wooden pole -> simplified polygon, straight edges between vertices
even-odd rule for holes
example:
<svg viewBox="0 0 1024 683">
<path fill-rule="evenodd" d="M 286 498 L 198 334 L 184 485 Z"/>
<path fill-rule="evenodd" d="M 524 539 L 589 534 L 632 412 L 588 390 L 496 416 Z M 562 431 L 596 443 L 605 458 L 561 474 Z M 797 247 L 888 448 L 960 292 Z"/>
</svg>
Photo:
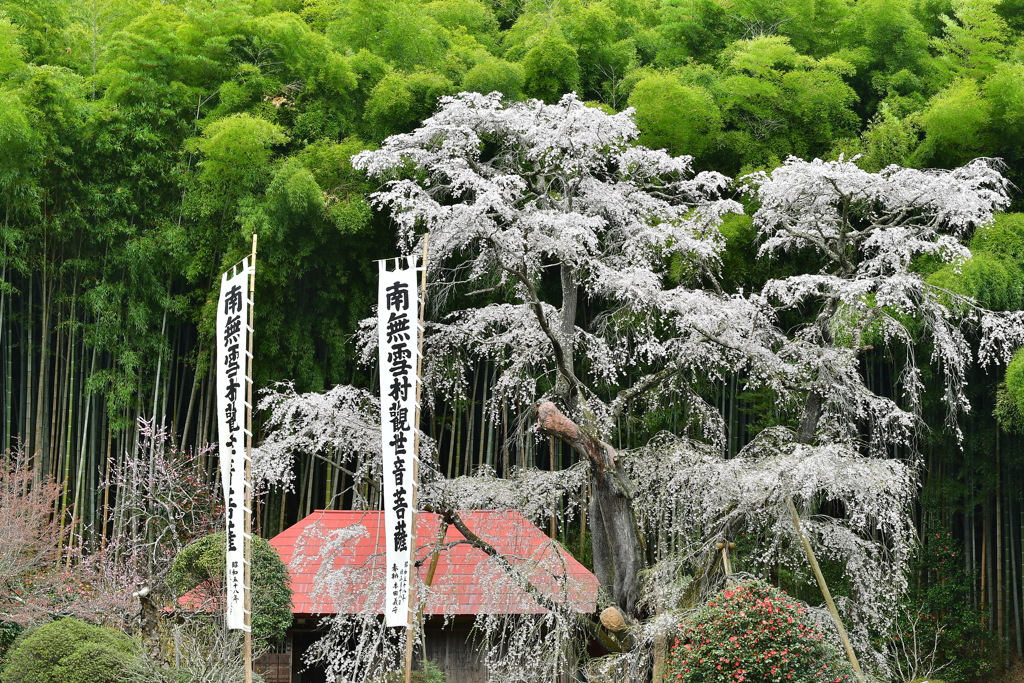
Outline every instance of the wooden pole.
<svg viewBox="0 0 1024 683">
<path fill-rule="evenodd" d="M 243 542 L 244 562 L 243 587 L 244 613 L 245 617 L 244 648 L 245 683 L 252 683 L 253 679 L 251 596 L 252 530 L 252 515 L 253 493 L 251 474 L 251 467 L 253 432 L 252 433 L 253 399 L 254 297 L 257 235 L 253 233 L 250 268 L 249 285 L 247 381 L 246 451 L 245 472 L 244 532 Z"/>
<path fill-rule="evenodd" d="M 798 514 L 792 499 L 788 497 L 787 502 L 795 527 L 821 591 L 833 620 L 838 630 L 845 651 L 859 681 L 864 681 L 864 676 L 829 590 L 824 577 L 818 564 L 808 539 L 801 529 Z"/>
<path fill-rule="evenodd" d="M 735 544 L 730 542 L 722 541 L 716 542 L 716 548 L 720 550 L 722 555 L 723 570 L 727 580 L 733 574 L 731 564 L 728 552 L 730 548 L 734 548 Z"/>
<path fill-rule="evenodd" d="M 447 521 L 439 518 L 439 528 L 434 550 L 432 554 L 425 580 L 426 588 L 432 586 L 433 579 L 435 575 L 440 553 L 441 546 L 444 542 L 448 527 Z M 419 606 L 419 612 L 422 616 L 425 606 L 425 602 Z"/>
<path fill-rule="evenodd" d="M 417 621 L 414 614 L 412 597 L 415 590 L 416 513 L 418 504 L 419 466 L 419 434 L 422 366 L 423 362 L 423 346 L 426 294 L 426 282 L 429 233 L 424 235 L 421 265 L 420 307 L 417 366 L 416 401 L 414 424 L 414 456 L 412 478 L 413 484 L 410 511 L 410 534 L 409 545 L 412 556 L 408 583 L 410 596 L 408 601 L 409 605 L 409 625 L 406 630 L 405 667 L 405 683 L 411 683 L 412 663 Z M 429 580 L 433 579 L 433 571 L 436 566 L 436 555 L 429 571 Z"/>
</svg>

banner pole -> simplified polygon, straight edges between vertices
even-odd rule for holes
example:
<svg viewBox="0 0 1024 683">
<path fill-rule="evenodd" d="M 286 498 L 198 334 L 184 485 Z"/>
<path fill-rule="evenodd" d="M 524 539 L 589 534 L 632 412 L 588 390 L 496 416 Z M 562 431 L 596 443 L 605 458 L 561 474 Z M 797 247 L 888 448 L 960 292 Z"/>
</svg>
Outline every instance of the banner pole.
<svg viewBox="0 0 1024 683">
<path fill-rule="evenodd" d="M 252 623 L 251 612 L 252 515 L 253 495 L 251 464 L 253 435 L 252 431 L 253 403 L 254 294 L 257 245 L 257 233 L 252 235 L 252 244 L 249 283 L 248 327 L 247 389 L 246 444 L 244 522 L 243 548 L 244 552 L 244 607 L 245 613 L 244 648 L 245 683 L 253 683 L 252 635 L 251 630 Z"/>
<path fill-rule="evenodd" d="M 422 269 L 420 291 L 420 306 L 417 369 L 415 428 L 414 436 L 413 487 L 409 546 L 411 550 L 412 560 L 409 571 L 409 625 L 406 629 L 405 674 L 405 683 L 411 683 L 412 663 L 415 635 L 417 626 L 413 606 L 413 599 L 415 592 L 414 576 L 416 571 L 415 564 L 416 536 L 416 520 L 418 501 L 419 473 L 419 444 L 421 385 L 423 358 L 423 348 L 426 295 L 427 265 L 429 236 L 429 232 L 424 234 L 423 249 L 421 264 Z"/>
</svg>

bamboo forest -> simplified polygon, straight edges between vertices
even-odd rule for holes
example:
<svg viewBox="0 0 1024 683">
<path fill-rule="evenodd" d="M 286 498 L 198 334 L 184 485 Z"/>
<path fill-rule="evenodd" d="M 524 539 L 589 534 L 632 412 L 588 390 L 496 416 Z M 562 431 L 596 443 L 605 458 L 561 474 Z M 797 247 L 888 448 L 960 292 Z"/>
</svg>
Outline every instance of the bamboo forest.
<svg viewBox="0 0 1024 683">
<path fill-rule="evenodd" d="M 541 607 L 512 614 L 475 613 L 472 635 L 458 641 L 485 672 L 475 679 L 431 649 L 431 612 L 420 605 L 414 681 L 851 681 L 1015 683 L 1024 674 L 1024 0 L 0 0 L 0 682 L 400 681 L 405 643 L 371 608 L 304 611 L 284 587 L 301 568 L 272 539 L 319 510 L 383 512 L 377 260 L 425 254 L 419 507 L 440 520 L 421 541 L 428 594 L 447 527 L 485 556 Z M 223 568 L 225 509 L 218 441 L 217 328 L 221 276 L 256 249 L 253 303 L 253 638 L 261 663 L 289 653 L 285 677 L 242 665 L 241 636 L 183 606 Z M 552 597 L 469 519 L 494 509 L 515 511 L 596 586 L 587 610 Z M 309 591 L 326 599 L 350 583 L 318 576 Z M 359 536 L 339 532 L 320 549 L 322 559 Z M 774 618 L 797 634 L 754 635 Z M 300 632 L 324 636 L 300 654 Z"/>
</svg>

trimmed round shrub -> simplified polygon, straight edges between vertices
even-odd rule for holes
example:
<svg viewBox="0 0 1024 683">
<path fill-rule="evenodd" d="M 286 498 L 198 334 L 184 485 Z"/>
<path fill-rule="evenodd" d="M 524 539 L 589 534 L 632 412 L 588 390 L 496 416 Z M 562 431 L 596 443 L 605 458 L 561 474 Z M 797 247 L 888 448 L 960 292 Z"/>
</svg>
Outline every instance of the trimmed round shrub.
<svg viewBox="0 0 1024 683">
<path fill-rule="evenodd" d="M 754 581 L 732 588 L 725 589 L 697 611 L 693 618 L 682 624 L 669 655 L 666 681 L 684 681 L 690 683 L 725 683 L 778 681 L 788 683 L 819 683 L 852 680 L 853 672 L 845 657 L 806 620 L 806 608 L 782 591 L 761 581 Z"/>
<path fill-rule="evenodd" d="M 3 683 L 121 683 L 129 662 L 139 654 L 137 642 L 122 633 L 93 625 L 71 618 L 64 618 L 44 625 L 32 631 L 19 641 L 11 651 L 3 673 Z"/>
<path fill-rule="evenodd" d="M 288 585 L 289 577 L 287 568 L 267 540 L 253 535 L 251 580 L 252 626 L 253 638 L 268 644 L 279 642 L 292 623 L 291 600 L 292 592 Z M 226 532 L 219 532 L 198 539 L 181 550 L 175 558 L 169 578 L 170 587 L 181 594 L 197 588 L 202 591 L 223 591 L 225 576 L 226 552 Z"/>
</svg>

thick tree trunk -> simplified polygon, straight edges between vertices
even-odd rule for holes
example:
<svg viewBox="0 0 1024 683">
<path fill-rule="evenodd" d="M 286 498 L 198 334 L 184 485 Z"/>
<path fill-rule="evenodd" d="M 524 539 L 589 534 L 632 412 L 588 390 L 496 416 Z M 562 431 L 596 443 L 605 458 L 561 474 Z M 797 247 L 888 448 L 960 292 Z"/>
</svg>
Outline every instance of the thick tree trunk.
<svg viewBox="0 0 1024 683">
<path fill-rule="evenodd" d="M 572 412 L 576 407 L 579 400 L 579 382 L 575 375 L 574 340 L 576 329 L 575 323 L 578 305 L 578 286 L 574 271 L 570 266 L 563 264 L 560 268 L 560 277 L 562 292 L 562 305 L 553 325 L 545 319 L 539 299 L 535 299 L 532 306 L 544 331 L 552 343 L 555 360 L 558 371 L 554 393 L 563 400 Z"/>
<path fill-rule="evenodd" d="M 542 432 L 568 443 L 577 453 L 588 458 L 591 465 L 591 503 L 589 513 L 595 569 L 595 574 L 614 602 L 629 616 L 636 616 L 639 593 L 638 575 L 645 565 L 645 552 L 632 505 L 632 490 L 613 447 L 585 431 L 562 413 L 553 403 L 546 401 L 538 404 L 538 425 Z"/>
<path fill-rule="evenodd" d="M 823 411 L 823 403 L 822 398 L 817 392 L 812 390 L 806 399 L 803 416 L 797 430 L 797 439 L 800 443 L 809 444 L 813 442 L 817 426 Z"/>
</svg>

